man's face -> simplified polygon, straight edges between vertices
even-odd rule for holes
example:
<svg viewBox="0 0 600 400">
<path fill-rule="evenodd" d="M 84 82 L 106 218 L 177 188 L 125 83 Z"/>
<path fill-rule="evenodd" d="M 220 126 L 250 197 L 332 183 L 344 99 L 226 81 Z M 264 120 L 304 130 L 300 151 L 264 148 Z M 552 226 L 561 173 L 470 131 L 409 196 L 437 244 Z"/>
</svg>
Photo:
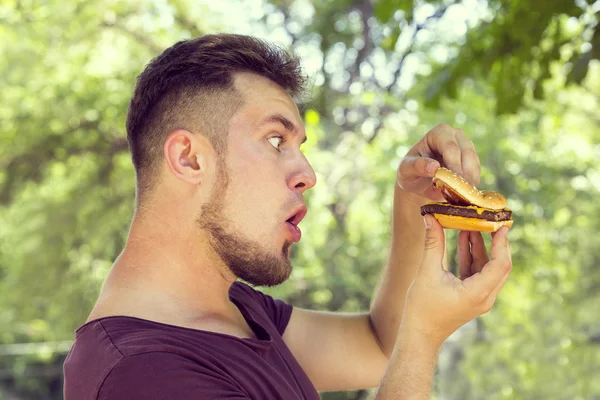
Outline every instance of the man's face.
<svg viewBox="0 0 600 400">
<path fill-rule="evenodd" d="M 227 153 L 224 160 L 220 160 L 216 182 L 210 202 L 204 206 L 198 223 L 208 233 L 212 246 L 236 276 L 254 285 L 269 286 L 280 284 L 288 278 L 292 270 L 289 251 L 292 243 L 300 240 L 300 232 L 296 225 L 305 213 L 303 192 L 316 184 L 315 173 L 299 148 L 306 135 L 297 107 L 288 94 L 268 79 L 251 74 L 242 73 L 235 76 L 235 86 L 244 99 L 244 104 L 231 119 L 227 141 Z"/>
</svg>

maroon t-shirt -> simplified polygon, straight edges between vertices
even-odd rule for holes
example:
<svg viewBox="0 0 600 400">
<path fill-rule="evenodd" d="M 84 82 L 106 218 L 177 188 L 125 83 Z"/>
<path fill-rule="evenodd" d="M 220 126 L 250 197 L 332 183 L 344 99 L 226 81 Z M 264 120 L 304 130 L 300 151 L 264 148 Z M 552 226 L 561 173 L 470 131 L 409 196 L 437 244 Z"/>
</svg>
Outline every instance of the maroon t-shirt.
<svg viewBox="0 0 600 400">
<path fill-rule="evenodd" d="M 318 393 L 281 338 L 292 312 L 292 306 L 239 282 L 232 284 L 229 295 L 254 332 L 256 339 L 244 339 L 225 334 L 174 326 L 131 317 L 115 316 L 98 319 L 85 324 L 76 331 L 75 342 L 64 363 L 64 400 L 126 400 L 149 399 L 173 400 L 226 399 L 286 400 L 319 399 Z"/>
</svg>

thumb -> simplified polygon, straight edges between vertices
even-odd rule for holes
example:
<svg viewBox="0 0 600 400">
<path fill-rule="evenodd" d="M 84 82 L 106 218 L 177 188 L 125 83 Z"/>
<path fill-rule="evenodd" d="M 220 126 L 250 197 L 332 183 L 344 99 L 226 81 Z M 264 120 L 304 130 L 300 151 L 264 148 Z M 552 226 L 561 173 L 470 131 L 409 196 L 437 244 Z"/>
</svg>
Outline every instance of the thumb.
<svg viewBox="0 0 600 400">
<path fill-rule="evenodd" d="M 425 269 L 441 267 L 445 251 L 445 237 L 443 228 L 433 216 L 426 214 L 424 218 L 426 228 L 425 237 L 424 251 L 422 263 Z"/>
</svg>

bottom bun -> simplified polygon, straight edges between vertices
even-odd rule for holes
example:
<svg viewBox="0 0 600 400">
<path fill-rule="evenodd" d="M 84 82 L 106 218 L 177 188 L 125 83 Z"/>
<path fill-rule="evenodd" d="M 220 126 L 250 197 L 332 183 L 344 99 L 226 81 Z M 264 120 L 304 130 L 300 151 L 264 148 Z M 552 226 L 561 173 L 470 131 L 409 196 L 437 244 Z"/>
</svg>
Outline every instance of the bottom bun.
<svg viewBox="0 0 600 400">
<path fill-rule="evenodd" d="M 452 216 L 441 214 L 434 214 L 433 215 L 444 228 L 468 231 L 495 232 L 499 230 L 503 226 L 510 228 L 513 224 L 513 220 L 503 221 L 490 221 L 481 219 Z"/>
</svg>

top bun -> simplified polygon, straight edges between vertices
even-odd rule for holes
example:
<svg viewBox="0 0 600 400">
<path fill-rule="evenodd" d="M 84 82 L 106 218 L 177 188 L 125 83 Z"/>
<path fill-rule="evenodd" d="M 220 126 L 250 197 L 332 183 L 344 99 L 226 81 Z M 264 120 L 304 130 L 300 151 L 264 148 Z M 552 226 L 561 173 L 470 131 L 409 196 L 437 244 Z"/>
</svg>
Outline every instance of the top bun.
<svg viewBox="0 0 600 400">
<path fill-rule="evenodd" d="M 462 177 L 448 169 L 440 167 L 433 178 L 433 185 L 440 190 L 448 202 L 457 205 L 474 205 L 479 207 L 497 210 L 506 208 L 507 204 L 505 197 L 498 193 L 493 191 L 481 191 L 469 183 Z"/>
</svg>

